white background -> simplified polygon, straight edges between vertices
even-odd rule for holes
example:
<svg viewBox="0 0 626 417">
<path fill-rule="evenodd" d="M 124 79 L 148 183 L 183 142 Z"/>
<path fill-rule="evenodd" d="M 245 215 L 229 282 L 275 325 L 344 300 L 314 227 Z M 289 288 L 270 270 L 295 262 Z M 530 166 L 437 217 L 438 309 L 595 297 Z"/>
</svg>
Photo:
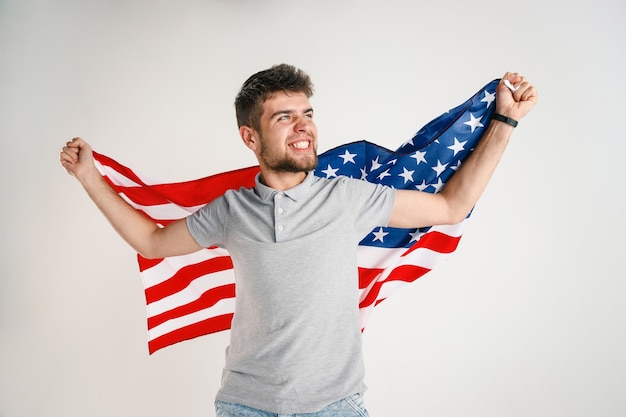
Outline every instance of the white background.
<svg viewBox="0 0 626 417">
<path fill-rule="evenodd" d="M 405 0 L 368 1 L 222 0 L 172 1 L 63 1 L 1 0 L 0 5 L 0 181 L 2 187 L 0 273 L 0 417 L 213 416 L 213 398 L 218 387 L 228 333 L 196 339 L 147 355 L 143 293 L 133 251 L 114 233 L 75 180 L 60 167 L 57 154 L 65 141 L 80 134 L 98 150 L 153 178 L 168 181 L 187 180 L 256 163 L 238 138 L 232 102 L 242 82 L 252 73 L 283 61 L 308 70 L 316 85 L 315 106 L 322 151 L 353 140 L 366 139 L 394 149 L 428 121 L 461 102 L 508 69 L 522 72 L 539 88 L 540 102 L 519 125 L 496 175 L 472 216 L 459 250 L 451 260 L 377 307 L 364 334 L 368 386 L 366 397 L 371 416 L 458 416 L 609 417 L 626 415 L 626 284 L 624 266 L 625 205 L 624 52 L 626 5 L 623 0 L 506 2 L 497 0 L 412 2 Z"/>
</svg>

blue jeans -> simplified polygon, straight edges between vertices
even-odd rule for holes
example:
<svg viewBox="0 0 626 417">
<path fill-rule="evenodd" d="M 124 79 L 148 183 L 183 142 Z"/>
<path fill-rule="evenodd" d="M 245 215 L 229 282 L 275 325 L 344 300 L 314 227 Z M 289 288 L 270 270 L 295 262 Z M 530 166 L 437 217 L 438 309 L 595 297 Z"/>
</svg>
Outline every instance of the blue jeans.
<svg viewBox="0 0 626 417">
<path fill-rule="evenodd" d="M 218 400 L 215 401 L 216 412 L 217 417 L 367 417 L 369 416 L 364 406 L 363 397 L 361 394 L 355 394 L 331 404 L 319 411 L 314 413 L 292 414 L 278 414 L 266 412 L 242 405 L 229 403 Z"/>
</svg>

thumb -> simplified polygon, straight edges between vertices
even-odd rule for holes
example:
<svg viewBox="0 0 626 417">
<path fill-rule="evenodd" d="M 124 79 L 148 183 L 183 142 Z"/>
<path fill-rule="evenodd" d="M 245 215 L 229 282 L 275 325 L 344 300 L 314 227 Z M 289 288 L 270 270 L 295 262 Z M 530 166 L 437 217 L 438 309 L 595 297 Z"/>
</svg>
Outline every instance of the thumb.
<svg viewBox="0 0 626 417">
<path fill-rule="evenodd" d="M 80 137 L 76 137 L 67 143 L 68 148 L 74 149 L 76 153 L 77 162 L 87 161 L 85 160 L 90 159 L 93 157 L 93 151 L 90 145 Z"/>
</svg>

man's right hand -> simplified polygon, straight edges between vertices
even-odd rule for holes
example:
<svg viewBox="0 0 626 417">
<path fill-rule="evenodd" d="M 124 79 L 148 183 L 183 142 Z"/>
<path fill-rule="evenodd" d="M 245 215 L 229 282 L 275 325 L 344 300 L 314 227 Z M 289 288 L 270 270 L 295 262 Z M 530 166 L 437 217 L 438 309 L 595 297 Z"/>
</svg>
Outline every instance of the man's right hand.
<svg viewBox="0 0 626 417">
<path fill-rule="evenodd" d="M 70 174 L 74 176 L 79 180 L 83 180 L 85 176 L 95 174 L 99 175 L 94 165 L 93 154 L 91 146 L 81 138 L 77 137 L 66 143 L 60 154 L 60 163 L 66 170 Z"/>
</svg>

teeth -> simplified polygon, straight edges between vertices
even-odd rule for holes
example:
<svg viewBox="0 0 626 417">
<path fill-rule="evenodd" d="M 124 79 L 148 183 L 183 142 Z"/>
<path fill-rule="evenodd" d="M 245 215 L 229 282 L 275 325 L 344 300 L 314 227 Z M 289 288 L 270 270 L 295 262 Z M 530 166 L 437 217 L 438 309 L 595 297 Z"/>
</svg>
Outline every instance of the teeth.
<svg viewBox="0 0 626 417">
<path fill-rule="evenodd" d="M 292 146 L 299 149 L 304 149 L 308 147 L 309 146 L 309 142 L 307 141 L 298 141 L 300 142 L 296 142 L 291 145 Z"/>
</svg>

